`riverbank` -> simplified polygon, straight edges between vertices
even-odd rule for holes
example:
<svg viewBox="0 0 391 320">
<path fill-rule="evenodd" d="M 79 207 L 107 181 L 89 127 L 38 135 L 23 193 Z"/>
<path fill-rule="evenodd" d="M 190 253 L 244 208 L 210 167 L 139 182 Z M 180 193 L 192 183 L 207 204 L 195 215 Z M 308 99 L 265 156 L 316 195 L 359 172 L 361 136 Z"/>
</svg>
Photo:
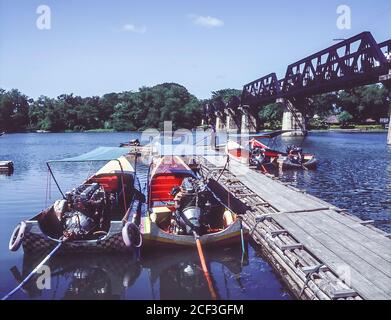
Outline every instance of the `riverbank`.
<svg viewBox="0 0 391 320">
<path fill-rule="evenodd" d="M 387 133 L 389 129 L 383 129 L 376 126 L 357 126 L 357 127 L 345 129 L 336 127 L 334 127 L 327 129 L 317 129 L 309 130 L 309 132 L 331 132 L 352 133 L 366 133 L 364 132 L 371 133 Z M 7 133 L 4 134 L 23 133 L 37 133 L 41 134 L 56 133 L 123 133 L 129 131 L 117 131 L 113 129 L 90 129 L 92 130 L 77 131 L 75 130 L 57 131 L 40 132 L 34 131 L 13 132 Z M 273 128 L 275 129 L 260 130 L 260 132 L 264 131 L 277 130 L 281 130 L 281 128 Z M 135 132 L 142 132 L 141 130 L 139 131 L 132 131 Z"/>
</svg>

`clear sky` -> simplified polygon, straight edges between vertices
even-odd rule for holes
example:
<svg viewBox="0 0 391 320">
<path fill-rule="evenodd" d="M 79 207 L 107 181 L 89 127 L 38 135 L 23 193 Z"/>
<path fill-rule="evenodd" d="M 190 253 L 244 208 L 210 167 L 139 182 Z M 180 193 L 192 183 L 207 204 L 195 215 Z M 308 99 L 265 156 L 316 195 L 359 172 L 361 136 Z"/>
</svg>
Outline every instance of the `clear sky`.
<svg viewBox="0 0 391 320">
<path fill-rule="evenodd" d="M 298 1 L 286 0 L 271 1 L 255 0 L 105 0 L 0 0 L 0 87 L 7 89 L 16 88 L 35 99 L 42 94 L 55 97 L 63 93 L 72 93 L 84 96 L 131 90 L 164 82 L 176 82 L 184 85 L 199 98 L 207 98 L 213 90 L 225 88 L 241 88 L 245 84 L 271 72 L 276 72 L 279 77 L 283 76 L 287 65 L 332 44 L 334 38 L 345 38 L 364 31 L 371 31 L 378 42 L 391 38 L 391 2 L 387 0 L 302 0 Z M 341 30 L 336 27 L 338 5 L 349 5 L 352 13 L 352 25 L 350 30 Z M 39 16 L 36 12 L 39 5 L 48 5 L 51 10 L 51 30 L 39 30 L 35 24 Z"/>
</svg>

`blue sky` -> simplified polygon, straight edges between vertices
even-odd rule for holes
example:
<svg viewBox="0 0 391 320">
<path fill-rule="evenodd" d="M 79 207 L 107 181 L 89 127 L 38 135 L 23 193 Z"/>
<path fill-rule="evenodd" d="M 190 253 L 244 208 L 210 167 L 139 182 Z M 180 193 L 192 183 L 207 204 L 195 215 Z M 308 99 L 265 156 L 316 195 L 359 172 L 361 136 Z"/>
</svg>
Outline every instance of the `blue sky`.
<svg viewBox="0 0 391 320">
<path fill-rule="evenodd" d="M 164 82 L 176 82 L 184 85 L 199 98 L 207 98 L 213 90 L 225 88 L 241 88 L 245 84 L 271 72 L 275 72 L 282 78 L 287 65 L 332 44 L 334 38 L 345 38 L 364 31 L 371 31 L 379 42 L 391 38 L 391 4 L 389 0 L 352 0 L 348 1 L 334 0 L 269 1 L 257 0 L 154 0 L 110 0 L 56 0 L 0 0 L 0 87 L 7 89 L 17 88 L 34 99 L 42 94 L 55 97 L 63 93 L 72 93 L 85 96 L 130 90 L 135 90 L 144 85 L 149 86 Z M 352 30 L 339 30 L 336 25 L 338 5 L 350 5 L 352 12 Z M 38 5 L 49 5 L 52 14 L 51 30 L 40 30 L 35 26 L 38 16 L 36 12 Z"/>
</svg>

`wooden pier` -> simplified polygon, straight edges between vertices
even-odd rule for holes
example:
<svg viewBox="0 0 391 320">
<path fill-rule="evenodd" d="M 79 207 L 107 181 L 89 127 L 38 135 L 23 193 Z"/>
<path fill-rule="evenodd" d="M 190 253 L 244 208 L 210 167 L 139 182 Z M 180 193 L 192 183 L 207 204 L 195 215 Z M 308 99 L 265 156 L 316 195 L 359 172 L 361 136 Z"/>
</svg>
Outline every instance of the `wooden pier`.
<svg viewBox="0 0 391 320">
<path fill-rule="evenodd" d="M 391 236 L 373 226 L 373 221 L 363 221 L 328 203 L 252 169 L 241 163 L 231 160 L 227 163 L 227 157 L 216 152 L 216 156 L 200 156 L 202 174 L 211 178 L 211 184 L 222 201 L 241 214 L 252 239 L 257 243 L 268 260 L 297 298 L 302 299 L 336 300 L 391 300 Z"/>
</svg>

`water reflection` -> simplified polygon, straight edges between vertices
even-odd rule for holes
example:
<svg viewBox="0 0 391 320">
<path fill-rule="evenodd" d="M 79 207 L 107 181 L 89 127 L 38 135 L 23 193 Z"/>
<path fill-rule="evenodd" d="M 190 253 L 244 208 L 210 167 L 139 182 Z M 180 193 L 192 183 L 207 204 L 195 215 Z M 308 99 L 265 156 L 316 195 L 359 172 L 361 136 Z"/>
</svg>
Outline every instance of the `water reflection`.
<svg viewBox="0 0 391 320">
<path fill-rule="evenodd" d="M 185 251 L 168 254 L 150 254 L 139 259 L 136 254 L 132 256 L 118 255 L 65 255 L 54 257 L 48 264 L 51 271 L 51 290 L 40 290 L 37 286 L 38 274 L 23 287 L 24 298 L 33 299 L 92 300 L 109 300 L 126 299 L 126 290 L 131 290 L 144 271 L 148 274 L 149 285 L 144 285 L 143 290 L 148 291 L 153 299 L 172 299 L 185 300 L 210 299 L 210 294 L 196 253 L 192 251 Z M 213 265 L 214 270 L 220 270 L 224 276 L 227 284 L 227 278 L 235 279 L 236 283 L 241 286 L 241 274 L 243 266 L 247 266 L 249 261 L 242 262 L 241 249 L 227 249 L 222 251 L 211 250 L 207 251 L 208 264 Z M 19 282 L 31 272 L 45 255 L 36 256 L 25 255 L 23 259 L 23 267 L 21 272 L 16 266 L 11 269 L 12 276 Z M 219 288 L 227 293 L 227 287 Z M 146 296 L 148 292 L 140 293 L 140 296 Z"/>
</svg>

